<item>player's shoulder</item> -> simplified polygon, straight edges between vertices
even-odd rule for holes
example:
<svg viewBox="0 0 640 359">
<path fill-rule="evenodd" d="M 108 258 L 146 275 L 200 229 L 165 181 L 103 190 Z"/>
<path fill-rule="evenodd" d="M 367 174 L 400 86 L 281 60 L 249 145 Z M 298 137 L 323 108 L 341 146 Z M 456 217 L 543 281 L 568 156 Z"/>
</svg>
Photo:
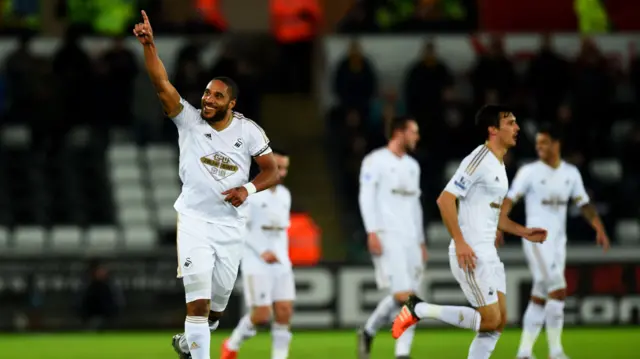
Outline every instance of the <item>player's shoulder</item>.
<svg viewBox="0 0 640 359">
<path fill-rule="evenodd" d="M 581 175 L 579 170 L 578 167 L 573 164 L 572 164 L 565 161 L 562 162 L 563 170 L 572 175 Z"/>
<path fill-rule="evenodd" d="M 367 165 L 376 163 L 384 159 L 385 155 L 386 157 L 385 147 L 381 147 L 376 149 L 375 149 L 370 152 L 366 155 L 364 156 L 363 161 L 363 165 Z"/>
<path fill-rule="evenodd" d="M 247 117 L 241 113 L 233 111 L 233 118 L 238 121 L 241 126 L 244 133 L 253 133 L 257 131 L 261 132 L 259 133 L 264 133 L 264 131 L 261 126 L 251 119 Z"/>
<path fill-rule="evenodd" d="M 284 185 L 280 184 L 279 186 L 278 184 L 278 190 L 284 197 L 291 198 L 291 193 L 289 189 Z"/>
<path fill-rule="evenodd" d="M 483 144 L 478 146 L 468 155 L 462 160 L 460 167 L 464 170 L 465 174 L 470 175 L 474 174 L 478 169 L 486 166 L 489 161 L 485 160 L 490 151 L 486 145 Z"/>
<path fill-rule="evenodd" d="M 516 173 L 523 175 L 528 175 L 538 173 L 540 172 L 536 171 L 536 170 L 540 168 L 541 161 L 534 161 L 533 162 L 529 162 L 522 165 L 518 168 L 518 172 Z"/>
</svg>

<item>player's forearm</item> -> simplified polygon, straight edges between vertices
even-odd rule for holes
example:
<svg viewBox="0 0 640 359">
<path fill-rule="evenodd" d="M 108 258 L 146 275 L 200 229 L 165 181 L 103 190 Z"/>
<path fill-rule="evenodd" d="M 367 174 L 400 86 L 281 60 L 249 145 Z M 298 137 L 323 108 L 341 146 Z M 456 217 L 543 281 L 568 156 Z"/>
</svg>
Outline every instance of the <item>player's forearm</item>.
<svg viewBox="0 0 640 359">
<path fill-rule="evenodd" d="M 259 173 L 254 179 L 251 183 L 256 187 L 256 193 L 270 188 L 278 184 L 279 178 L 277 167 L 271 167 L 261 168 Z"/>
<path fill-rule="evenodd" d="M 168 74 L 164 66 L 157 53 L 156 49 L 155 44 L 148 44 L 143 47 L 144 51 L 145 66 L 151 80 L 158 93 L 161 93 L 167 90 L 166 86 L 169 82 Z"/>
<path fill-rule="evenodd" d="M 424 237 L 424 229 L 425 231 L 424 224 L 423 211 L 421 203 L 419 197 L 416 201 L 416 222 L 417 238 L 419 242 L 420 243 L 424 243 L 425 238 Z"/>
<path fill-rule="evenodd" d="M 512 200 L 508 198 L 505 198 L 502 204 L 501 208 L 501 212 L 508 216 L 510 213 L 512 209 L 515 202 Z"/>
<path fill-rule="evenodd" d="M 440 196 L 437 201 L 437 204 L 444 224 L 453 240 L 457 243 L 464 240 L 459 226 L 457 210 L 454 196 L 448 196 L 443 193 Z"/>
<path fill-rule="evenodd" d="M 360 211 L 363 221 L 364 226 L 367 233 L 375 233 L 380 230 L 379 225 L 377 222 L 376 209 L 378 208 L 375 203 L 375 189 L 368 186 L 364 186 L 360 188 L 359 199 L 359 203 Z"/>
<path fill-rule="evenodd" d="M 591 203 L 589 203 L 581 207 L 581 211 L 583 216 L 592 227 L 595 230 L 599 232 L 604 231 L 604 227 L 595 205 Z"/>
<path fill-rule="evenodd" d="M 516 236 L 521 237 L 526 237 L 526 227 L 523 226 L 513 221 L 503 212 L 500 216 L 498 224 L 498 229 L 504 232 L 510 233 Z"/>
</svg>

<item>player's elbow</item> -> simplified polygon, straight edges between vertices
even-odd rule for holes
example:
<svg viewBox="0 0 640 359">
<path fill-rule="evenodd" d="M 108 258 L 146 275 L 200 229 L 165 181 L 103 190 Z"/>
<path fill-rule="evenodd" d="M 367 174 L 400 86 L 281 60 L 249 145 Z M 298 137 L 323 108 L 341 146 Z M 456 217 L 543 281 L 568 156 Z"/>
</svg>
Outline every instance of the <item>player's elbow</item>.
<svg viewBox="0 0 640 359">
<path fill-rule="evenodd" d="M 441 209 L 451 203 L 452 201 L 455 202 L 455 197 L 451 194 L 445 191 L 443 191 L 439 196 L 436 201 L 436 203 L 440 209 Z"/>
</svg>

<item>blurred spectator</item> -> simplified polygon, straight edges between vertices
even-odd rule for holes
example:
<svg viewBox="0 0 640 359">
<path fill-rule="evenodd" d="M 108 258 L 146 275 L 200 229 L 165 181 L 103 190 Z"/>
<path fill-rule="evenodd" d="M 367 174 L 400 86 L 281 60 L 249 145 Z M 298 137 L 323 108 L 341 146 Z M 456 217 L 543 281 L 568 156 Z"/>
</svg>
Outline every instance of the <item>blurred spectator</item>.
<svg viewBox="0 0 640 359">
<path fill-rule="evenodd" d="M 177 60 L 172 82 L 182 97 L 197 108 L 199 108 L 202 96 L 203 86 L 202 79 L 207 77 L 207 72 L 204 68 L 200 60 L 199 48 L 194 44 L 188 44 L 180 50 Z"/>
<path fill-rule="evenodd" d="M 220 76 L 224 76 L 236 79 L 238 71 L 238 65 L 236 56 L 233 51 L 231 47 L 228 43 L 224 43 L 219 47 L 221 48 L 220 55 L 214 63 L 210 71 L 211 72 L 210 77 L 212 78 Z"/>
<path fill-rule="evenodd" d="M 106 328 L 113 321 L 124 304 L 123 294 L 120 289 L 112 279 L 107 268 L 98 262 L 92 262 L 89 267 L 88 279 L 84 284 L 81 293 L 81 319 L 88 330 L 100 330 Z"/>
<path fill-rule="evenodd" d="M 134 81 L 139 71 L 135 55 L 126 47 L 122 37 L 114 38 L 113 47 L 104 54 L 102 59 L 106 67 L 105 87 L 110 96 L 110 103 L 106 111 L 112 123 L 121 126 L 131 125 L 132 121 L 132 108 Z"/>
<path fill-rule="evenodd" d="M 359 43 L 353 40 L 350 45 L 348 55 L 338 63 L 334 79 L 334 92 L 338 98 L 340 106 L 346 109 L 355 109 L 365 116 L 370 102 L 377 92 L 377 77 L 373 66 L 363 53 Z"/>
<path fill-rule="evenodd" d="M 29 124 L 33 124 L 35 113 L 32 105 L 35 93 L 36 84 L 39 80 L 36 69 L 37 65 L 37 58 L 30 52 L 31 36 L 27 34 L 19 36 L 17 49 L 8 55 L 3 65 L 3 70 L 7 84 L 7 114 L 8 120 L 12 122 L 25 121 Z"/>
<path fill-rule="evenodd" d="M 635 97 L 636 115 L 637 118 L 640 119 L 640 54 L 636 54 L 630 65 L 630 69 L 629 78 L 631 86 L 634 92 Z"/>
<path fill-rule="evenodd" d="M 586 38 L 582 42 L 581 50 L 574 65 L 574 76 L 572 85 L 573 91 L 573 110 L 575 119 L 582 124 L 575 130 L 581 130 L 581 136 L 597 141 L 602 144 L 597 148 L 600 154 L 608 150 L 605 138 L 608 138 L 611 122 L 610 113 L 612 97 L 614 90 L 614 84 L 609 72 L 607 61 L 592 39 Z"/>
<path fill-rule="evenodd" d="M 61 89 L 60 96 L 61 105 L 65 116 L 53 126 L 52 139 L 52 148 L 54 152 L 62 145 L 69 130 L 75 125 L 79 124 L 84 120 L 89 120 L 87 114 L 97 112 L 91 110 L 96 108 L 96 100 L 88 90 L 94 87 L 93 69 L 91 59 L 79 43 L 79 35 L 76 29 L 69 29 L 66 33 L 62 45 L 55 54 L 53 60 L 53 70 L 60 84 Z"/>
<path fill-rule="evenodd" d="M 440 112 L 445 90 L 453 84 L 453 79 L 449 70 L 446 64 L 436 57 L 435 45 L 431 40 L 425 43 L 421 59 L 414 64 L 409 70 L 405 78 L 405 96 L 409 113 L 419 117 L 428 117 L 429 113 Z"/>
<path fill-rule="evenodd" d="M 343 19 L 338 23 L 337 30 L 340 33 L 353 33 L 374 32 L 377 30 L 377 26 L 374 21 L 371 7 L 366 6 L 367 1 L 363 0 L 359 0 L 354 2 Z"/>
<path fill-rule="evenodd" d="M 388 142 L 387 133 L 388 127 L 393 118 L 405 115 L 407 114 L 405 103 L 402 101 L 395 88 L 387 88 L 379 97 L 372 101 L 371 109 L 368 122 L 365 130 L 369 139 L 367 146 L 368 151 L 383 146 Z"/>
<path fill-rule="evenodd" d="M 569 67 L 567 61 L 554 51 L 550 34 L 545 34 L 542 38 L 542 45 L 538 54 L 531 61 L 526 76 L 526 81 L 532 92 L 535 100 L 536 110 L 536 119 L 539 121 L 548 121 L 554 118 L 559 106 L 566 98 L 570 76 L 569 75 Z"/>
<path fill-rule="evenodd" d="M 489 47 L 486 51 L 480 50 L 481 52 L 471 73 L 471 83 L 473 87 L 475 104 L 478 106 L 485 103 L 509 103 L 516 84 L 516 76 L 512 62 L 508 58 L 504 50 L 504 46 L 502 37 L 494 34 L 491 38 Z"/>
<path fill-rule="evenodd" d="M 313 42 L 318 33 L 322 17 L 321 8 L 316 0 L 271 0 L 270 5 L 273 33 L 280 46 L 279 77 L 274 83 L 282 86 L 280 90 L 286 93 L 309 93 L 311 88 Z"/>
</svg>

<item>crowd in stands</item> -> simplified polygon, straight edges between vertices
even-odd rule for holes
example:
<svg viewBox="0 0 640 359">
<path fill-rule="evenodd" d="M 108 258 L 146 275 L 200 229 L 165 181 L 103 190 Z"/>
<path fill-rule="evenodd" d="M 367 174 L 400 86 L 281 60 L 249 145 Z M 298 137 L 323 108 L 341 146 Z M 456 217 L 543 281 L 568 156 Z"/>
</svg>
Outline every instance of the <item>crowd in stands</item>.
<svg viewBox="0 0 640 359">
<path fill-rule="evenodd" d="M 542 45 L 537 54 L 527 61 L 524 73 L 516 71 L 514 61 L 505 54 L 502 38 L 494 35 L 487 48 L 478 48 L 477 58 L 466 74 L 455 75 L 447 66 L 447 58 L 439 58 L 435 43 L 427 41 L 421 55 L 406 71 L 401 88 L 383 88 L 378 84 L 380 75 L 373 59 L 369 58 L 356 40 L 352 42 L 347 54 L 338 62 L 332 75 L 332 90 L 338 104 L 328 114 L 329 127 L 335 136 L 334 148 L 340 148 L 339 165 L 343 176 L 342 189 L 350 201 L 351 213 L 357 217 L 358 172 L 363 155 L 375 148 L 385 145 L 385 127 L 394 116 L 411 114 L 420 125 L 422 139 L 415 155 L 422 164 L 423 201 L 427 219 L 438 219 L 435 199 L 448 180 L 443 176 L 450 161 L 460 160 L 481 142 L 483 134 L 474 129 L 474 112 L 484 103 L 503 103 L 512 106 L 522 130 L 517 147 L 511 151 L 505 160 L 509 177 L 513 176 L 522 162 L 536 157 L 534 146 L 536 125 L 551 122 L 561 129 L 563 136 L 562 152 L 565 159 L 579 167 L 587 187 L 603 213 L 606 224 L 612 229 L 617 218 L 637 218 L 640 179 L 637 159 L 640 154 L 640 112 L 637 105 L 640 100 L 640 59 L 632 60 L 627 73 L 612 64 L 591 39 L 584 39 L 576 58 L 566 58 L 554 51 L 549 37 L 543 37 Z M 577 237 L 592 240 L 588 226 L 578 217 L 570 221 L 570 233 L 585 233 Z M 469 84 L 473 90 L 467 99 L 459 89 L 463 83 Z M 632 97 L 615 96 L 631 88 Z"/>
</svg>

